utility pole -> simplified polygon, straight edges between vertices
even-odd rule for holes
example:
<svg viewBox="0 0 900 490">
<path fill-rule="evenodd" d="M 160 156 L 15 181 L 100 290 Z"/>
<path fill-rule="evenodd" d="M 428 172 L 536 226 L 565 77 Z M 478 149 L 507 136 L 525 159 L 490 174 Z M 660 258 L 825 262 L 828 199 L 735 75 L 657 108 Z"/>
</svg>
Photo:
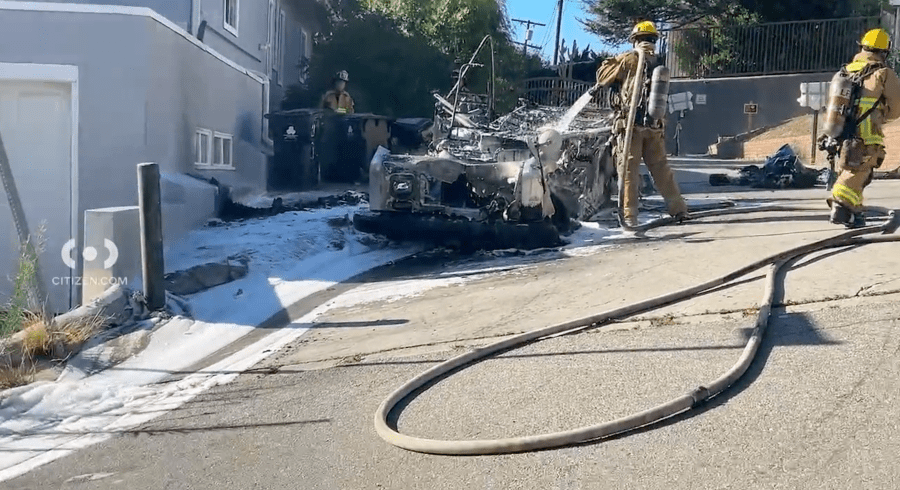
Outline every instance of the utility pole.
<svg viewBox="0 0 900 490">
<path fill-rule="evenodd" d="M 561 26 L 563 15 L 564 4 L 564 0 L 559 0 L 559 4 L 558 7 L 559 13 L 557 21 L 557 25 L 555 47 L 554 53 L 553 64 L 558 66 L 559 62 L 559 54 L 561 34 Z"/>
<path fill-rule="evenodd" d="M 522 24 L 526 24 L 526 37 L 524 43 L 515 43 L 523 45 L 523 55 L 527 55 L 527 50 L 529 46 L 529 42 L 532 38 L 533 32 L 531 29 L 531 25 L 542 26 L 546 26 L 546 24 L 537 23 L 529 20 L 511 19 L 512 21 L 517 22 Z"/>
</svg>

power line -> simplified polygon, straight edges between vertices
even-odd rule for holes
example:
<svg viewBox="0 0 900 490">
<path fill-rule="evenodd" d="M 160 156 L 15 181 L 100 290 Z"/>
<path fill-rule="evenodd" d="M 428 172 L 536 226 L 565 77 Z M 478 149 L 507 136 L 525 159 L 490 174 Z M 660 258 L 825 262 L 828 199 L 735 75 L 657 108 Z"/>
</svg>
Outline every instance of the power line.
<svg viewBox="0 0 900 490">
<path fill-rule="evenodd" d="M 531 47 L 537 47 L 532 45 L 530 46 L 529 42 L 531 39 L 531 34 L 534 32 L 530 29 L 532 25 L 542 26 L 546 26 L 546 24 L 538 23 L 530 20 L 510 19 L 515 22 L 526 24 L 526 29 L 525 42 L 523 43 L 513 42 L 523 46 L 523 55 L 527 55 L 527 48 Z"/>
<path fill-rule="evenodd" d="M 552 38 L 552 31 L 549 29 L 545 29 L 545 33 L 541 45 L 541 49 L 545 48 Z M 557 17 L 556 16 L 558 5 L 554 3 L 552 12 L 550 15 L 550 22 Z"/>
</svg>

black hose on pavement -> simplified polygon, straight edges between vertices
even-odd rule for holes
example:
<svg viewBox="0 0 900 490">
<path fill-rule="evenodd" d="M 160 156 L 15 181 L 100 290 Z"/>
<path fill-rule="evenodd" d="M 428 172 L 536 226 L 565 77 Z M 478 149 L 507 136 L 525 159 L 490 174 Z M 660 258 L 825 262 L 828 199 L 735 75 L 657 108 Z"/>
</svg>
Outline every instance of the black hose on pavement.
<svg viewBox="0 0 900 490">
<path fill-rule="evenodd" d="M 900 225 L 900 214 L 881 208 L 869 208 L 869 210 L 889 214 L 891 220 L 880 226 L 871 226 L 848 231 L 833 237 L 791 249 L 755 262 L 725 275 L 701 284 L 596 315 L 532 331 L 477 349 L 446 361 L 430 369 L 404 384 L 385 399 L 374 414 L 375 431 L 386 441 L 395 446 L 416 452 L 447 455 L 480 455 L 513 453 L 560 447 L 603 438 L 640 428 L 689 410 L 720 393 L 732 385 L 747 371 L 761 344 L 769 319 L 779 279 L 786 264 L 802 256 L 828 248 L 900 241 L 900 236 L 885 236 L 862 239 L 858 237 L 875 234 L 892 235 Z M 688 299 L 698 294 L 724 285 L 765 266 L 771 266 L 767 275 L 765 290 L 754 331 L 736 364 L 730 370 L 711 382 L 697 387 L 687 394 L 645 411 L 612 421 L 562 432 L 494 440 L 439 440 L 419 438 L 402 434 L 388 423 L 388 417 L 400 402 L 429 383 L 476 361 L 554 335 L 601 325 L 610 321 L 625 318 Z M 783 206 L 736 208 L 695 214 L 691 219 L 752 211 L 789 210 Z M 673 222 L 668 221 L 653 228 Z"/>
</svg>

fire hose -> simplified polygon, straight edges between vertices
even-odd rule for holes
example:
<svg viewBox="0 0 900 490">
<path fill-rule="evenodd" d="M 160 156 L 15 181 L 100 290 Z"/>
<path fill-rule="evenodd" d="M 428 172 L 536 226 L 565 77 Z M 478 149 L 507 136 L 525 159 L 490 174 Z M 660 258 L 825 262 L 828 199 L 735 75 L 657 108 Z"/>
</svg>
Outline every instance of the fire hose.
<svg viewBox="0 0 900 490">
<path fill-rule="evenodd" d="M 900 226 L 900 212 L 871 206 L 867 210 L 888 215 L 889 220 L 880 226 L 871 226 L 848 231 L 833 237 L 790 249 L 755 262 L 725 275 L 694 286 L 592 316 L 523 333 L 455 357 L 435 366 L 404 384 L 385 399 L 375 413 L 374 424 L 379 436 L 392 445 L 415 452 L 446 455 L 481 455 L 514 453 L 561 447 L 601 439 L 647 426 L 695 408 L 729 388 L 748 370 L 761 344 L 768 325 L 780 278 L 793 262 L 806 255 L 826 249 L 859 246 L 872 243 L 900 242 L 900 236 L 892 235 Z M 766 266 L 770 266 L 766 279 L 765 290 L 754 330 L 739 359 L 732 368 L 711 382 L 700 386 L 686 394 L 650 409 L 608 422 L 561 432 L 493 440 L 440 440 L 419 438 L 403 434 L 389 424 L 388 418 L 398 404 L 418 390 L 479 360 L 553 336 L 598 327 L 611 321 L 622 319 L 686 300 L 704 292 L 720 287 Z M 746 209 L 737 208 L 695 214 L 690 219 L 749 211 Z M 644 228 L 663 226 L 671 222 L 659 220 Z M 789 208 L 767 207 L 752 210 L 784 210 Z M 861 238 L 881 232 L 883 236 Z"/>
<path fill-rule="evenodd" d="M 617 209 L 619 221 L 623 229 L 630 231 L 636 231 L 634 228 L 629 226 L 625 219 L 624 212 L 625 175 L 628 170 L 628 162 L 630 157 L 631 151 L 634 127 L 641 92 L 640 89 L 644 82 L 645 67 L 646 61 L 646 54 L 643 49 L 637 48 L 638 60 L 637 69 L 635 74 L 627 117 L 625 139 L 622 152 L 617 163 L 618 167 L 618 178 L 617 182 L 618 196 Z"/>
</svg>

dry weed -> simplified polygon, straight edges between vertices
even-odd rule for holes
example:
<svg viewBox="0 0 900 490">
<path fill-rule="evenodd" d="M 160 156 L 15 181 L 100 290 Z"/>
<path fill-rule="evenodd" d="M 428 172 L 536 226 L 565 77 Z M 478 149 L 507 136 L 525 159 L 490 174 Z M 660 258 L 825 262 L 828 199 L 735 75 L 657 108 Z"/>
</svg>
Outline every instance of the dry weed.
<svg viewBox="0 0 900 490">
<path fill-rule="evenodd" d="M 49 344 L 47 347 L 52 348 L 54 344 L 61 344 L 66 347 L 66 350 L 70 350 L 69 347 L 82 345 L 105 328 L 107 323 L 107 319 L 99 315 L 93 315 L 62 324 L 56 325 L 51 325 L 49 329 Z"/>
<path fill-rule="evenodd" d="M 0 366 L 0 390 L 8 389 L 26 385 L 33 382 L 36 371 L 34 364 L 29 356 L 22 356 L 19 362 L 8 366 L 4 361 Z M 5 361 L 8 359 L 7 354 L 0 349 L 0 360 Z"/>
</svg>

